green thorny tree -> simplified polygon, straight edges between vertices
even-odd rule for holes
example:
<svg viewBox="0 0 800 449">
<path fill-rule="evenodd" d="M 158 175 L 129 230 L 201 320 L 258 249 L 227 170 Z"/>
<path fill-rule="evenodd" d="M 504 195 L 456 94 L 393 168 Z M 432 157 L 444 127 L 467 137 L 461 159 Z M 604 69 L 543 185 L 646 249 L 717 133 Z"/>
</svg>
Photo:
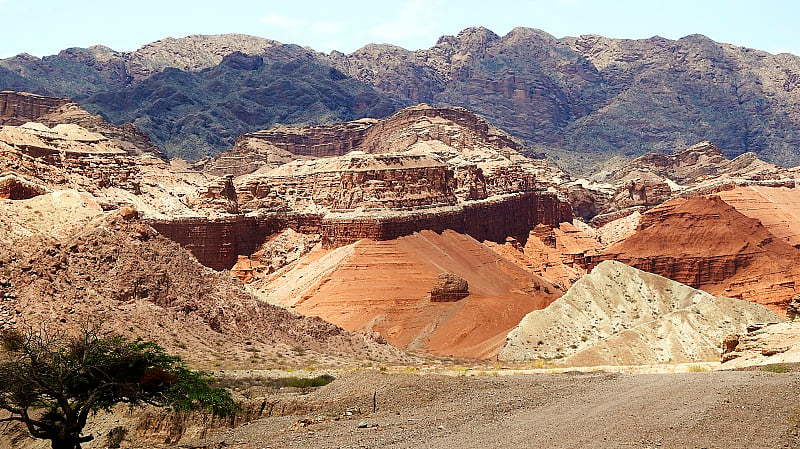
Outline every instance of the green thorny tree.
<svg viewBox="0 0 800 449">
<path fill-rule="evenodd" d="M 91 435 L 81 436 L 90 414 L 100 410 L 108 410 L 118 402 L 138 406 L 148 404 L 180 410 L 204 409 L 219 415 L 235 414 L 237 406 L 226 389 L 212 387 L 213 380 L 209 374 L 188 369 L 179 357 L 168 355 L 157 343 L 140 340 L 132 341 L 118 335 L 102 335 L 95 329 L 86 325 L 78 336 L 68 337 L 60 333 L 51 333 L 46 330 L 6 331 L 0 334 L 0 341 L 3 350 L 0 354 L 0 410 L 6 410 L 6 416 L 0 415 L 0 421 L 21 421 L 33 437 L 50 440 L 53 449 L 79 449 L 83 443 L 94 439 Z"/>
</svg>

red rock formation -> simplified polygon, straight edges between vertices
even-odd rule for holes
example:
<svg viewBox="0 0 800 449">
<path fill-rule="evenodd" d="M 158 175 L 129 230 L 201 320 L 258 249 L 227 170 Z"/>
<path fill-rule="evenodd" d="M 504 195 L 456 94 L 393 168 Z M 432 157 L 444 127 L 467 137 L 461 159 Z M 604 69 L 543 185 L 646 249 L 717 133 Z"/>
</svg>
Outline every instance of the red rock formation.
<svg viewBox="0 0 800 449">
<path fill-rule="evenodd" d="M 121 126 L 113 125 L 107 122 L 99 115 L 91 114 L 80 106 L 68 99 L 42 96 L 23 92 L 3 91 L 0 95 L 0 125 L 22 125 L 28 122 L 37 122 L 52 127 L 62 124 L 75 124 L 90 131 L 96 132 L 105 136 L 121 148 L 130 154 L 150 154 L 165 160 L 163 153 L 152 143 L 147 135 L 133 124 L 125 124 Z"/>
<path fill-rule="evenodd" d="M 56 98 L 27 93 L 8 91 L 2 91 L 0 94 L 0 125 L 21 125 L 27 122 L 37 121 L 40 117 L 57 112 L 60 108 L 72 102 L 65 98 Z"/>
<path fill-rule="evenodd" d="M 481 358 L 492 358 L 504 343 L 506 333 L 529 311 L 545 307 L 562 293 L 547 281 L 520 268 L 470 237 L 450 231 L 439 234 L 429 231 L 422 232 L 388 241 L 363 240 L 353 245 L 332 250 L 317 248 L 288 269 L 262 283 L 256 282 L 250 286 L 304 315 L 317 316 L 348 329 L 363 331 L 376 330 L 389 342 L 399 347 L 445 355 Z M 469 295 L 457 301 L 432 303 L 429 292 L 442 271 L 456 274 L 468 283 Z"/>
<path fill-rule="evenodd" d="M 145 220 L 162 235 L 180 244 L 194 255 L 202 265 L 218 270 L 229 269 L 235 265 L 239 255 L 250 255 L 271 235 L 277 234 L 281 230 L 291 226 L 292 222 L 285 217 L 276 216 L 258 219 L 241 215 L 227 217 L 220 217 L 213 219 L 201 217 L 174 219 L 157 219 Z M 294 220 L 295 226 L 303 220 Z"/>
<path fill-rule="evenodd" d="M 41 124 L 20 127 L 10 126 L 0 127 L 0 172 L 8 172 L 35 179 L 47 186 L 79 185 L 89 191 L 93 191 L 99 188 L 116 187 L 135 193 L 140 193 L 141 174 L 135 160 L 102 135 L 92 133 L 75 125 L 58 125 L 51 129 Z"/>
<path fill-rule="evenodd" d="M 522 245 L 517 239 L 509 239 L 502 245 L 490 242 L 483 242 L 488 246 L 506 258 L 516 263 L 522 267 L 546 279 L 566 291 L 582 276 L 586 274 L 585 263 L 587 256 L 595 254 L 602 246 L 592 233 L 592 229 L 576 220 L 574 224 L 563 222 L 556 226 L 541 224 L 537 225 L 531 232 L 526 242 Z"/>
<path fill-rule="evenodd" d="M 637 232 L 623 241 L 607 248 L 589 262 L 592 267 L 602 260 L 614 259 L 643 270 L 658 274 L 718 296 L 732 296 L 766 305 L 778 313 L 785 314 L 786 306 L 800 284 L 800 251 L 772 234 L 758 221 L 745 216 L 716 196 L 672 200 L 642 215 Z"/>
<path fill-rule="evenodd" d="M 423 212 L 399 216 L 383 215 L 342 214 L 327 216 L 311 213 L 279 212 L 262 214 L 257 217 L 240 215 L 212 219 L 199 217 L 193 218 L 147 220 L 151 225 L 164 235 L 188 248 L 202 264 L 217 269 L 229 269 L 238 261 L 238 255 L 250 255 L 271 236 L 289 228 L 301 233 L 320 234 L 324 247 L 335 247 L 352 243 L 360 239 L 389 240 L 426 229 L 441 232 L 448 229 L 467 234 L 479 240 L 502 242 L 509 236 L 513 236 L 523 242 L 527 241 L 528 232 L 539 222 L 553 226 L 572 219 L 571 208 L 554 194 L 531 192 L 492 201 L 471 203 L 448 211 Z"/>
<path fill-rule="evenodd" d="M 448 302 L 457 301 L 468 296 L 469 292 L 468 282 L 456 274 L 450 273 L 440 273 L 437 277 L 436 281 L 430 293 L 430 300 L 434 302 Z"/>
<path fill-rule="evenodd" d="M 361 239 L 390 240 L 424 230 L 443 231 L 449 229 L 483 240 L 502 242 L 509 236 L 525 242 L 533 226 L 543 223 L 553 226 L 572 219 L 571 206 L 546 189 L 553 183 L 552 170 L 544 162 L 525 158 L 516 152 L 517 143 L 482 119 L 461 108 L 438 108 L 421 105 L 402 110 L 386 120 L 365 120 L 329 126 L 275 129 L 242 136 L 234 150 L 211 161 L 206 170 L 219 171 L 226 166 L 236 173 L 254 169 L 263 155 L 262 164 L 282 163 L 269 171 L 266 167 L 235 180 L 239 210 L 249 217 L 209 222 L 204 232 L 201 220 L 192 220 L 190 227 L 179 223 L 172 230 L 167 220 L 153 224 L 167 235 L 190 248 L 203 264 L 230 269 L 244 255 L 275 233 L 287 228 L 320 235 L 323 246 L 328 248 L 346 245 Z M 188 202 L 205 211 L 205 205 L 219 203 L 221 187 L 217 186 L 189 198 Z M 191 233 L 208 234 L 206 243 L 197 243 Z M 298 156 L 317 159 L 285 162 L 284 158 Z"/>
</svg>

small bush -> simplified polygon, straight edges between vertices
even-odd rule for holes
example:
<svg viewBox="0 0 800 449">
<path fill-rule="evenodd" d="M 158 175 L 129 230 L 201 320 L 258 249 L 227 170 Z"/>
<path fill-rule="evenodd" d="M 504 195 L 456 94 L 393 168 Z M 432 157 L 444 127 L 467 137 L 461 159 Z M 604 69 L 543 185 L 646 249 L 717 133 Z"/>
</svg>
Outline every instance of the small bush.
<svg viewBox="0 0 800 449">
<path fill-rule="evenodd" d="M 761 370 L 768 372 L 775 373 L 787 373 L 792 371 L 791 367 L 785 365 L 775 364 L 773 365 L 769 365 L 763 366 L 762 365 Z"/>
<path fill-rule="evenodd" d="M 272 378 L 255 376 L 232 378 L 225 378 L 220 380 L 219 384 L 227 388 L 236 389 L 243 389 L 251 387 L 265 387 L 274 389 L 278 389 L 288 387 L 304 389 L 324 386 L 336 379 L 332 376 L 327 374 L 309 378 L 301 377 L 286 377 Z"/>
<path fill-rule="evenodd" d="M 687 368 L 687 372 L 694 373 L 708 372 L 710 369 L 707 367 L 700 365 L 691 365 Z"/>
</svg>

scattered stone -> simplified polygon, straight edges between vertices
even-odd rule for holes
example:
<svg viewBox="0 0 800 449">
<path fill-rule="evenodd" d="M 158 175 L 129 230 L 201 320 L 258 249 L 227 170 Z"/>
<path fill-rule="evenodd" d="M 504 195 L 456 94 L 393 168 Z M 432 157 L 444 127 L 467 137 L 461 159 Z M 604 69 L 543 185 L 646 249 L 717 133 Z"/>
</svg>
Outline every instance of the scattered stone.
<svg viewBox="0 0 800 449">
<path fill-rule="evenodd" d="M 448 302 L 457 301 L 464 298 L 469 295 L 468 282 L 459 276 L 452 273 L 440 273 L 430 294 L 432 302 Z"/>
</svg>

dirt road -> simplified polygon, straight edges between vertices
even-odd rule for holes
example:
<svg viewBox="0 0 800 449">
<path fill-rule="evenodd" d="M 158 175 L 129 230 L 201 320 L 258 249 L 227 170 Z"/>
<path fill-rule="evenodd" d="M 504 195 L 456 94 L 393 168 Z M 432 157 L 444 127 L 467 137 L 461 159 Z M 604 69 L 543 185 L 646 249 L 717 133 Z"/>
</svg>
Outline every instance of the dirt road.
<svg viewBox="0 0 800 449">
<path fill-rule="evenodd" d="M 738 371 L 673 374 L 551 374 L 468 377 L 367 372 L 344 373 L 333 383 L 307 395 L 306 400 L 315 408 L 308 415 L 261 419 L 236 429 L 225 431 L 201 443 L 208 447 L 267 448 L 639 448 L 785 448 L 800 447 L 796 434 L 800 428 L 800 404 L 797 400 L 800 372 L 778 373 L 759 371 Z M 377 411 L 372 414 L 375 391 Z"/>
</svg>

